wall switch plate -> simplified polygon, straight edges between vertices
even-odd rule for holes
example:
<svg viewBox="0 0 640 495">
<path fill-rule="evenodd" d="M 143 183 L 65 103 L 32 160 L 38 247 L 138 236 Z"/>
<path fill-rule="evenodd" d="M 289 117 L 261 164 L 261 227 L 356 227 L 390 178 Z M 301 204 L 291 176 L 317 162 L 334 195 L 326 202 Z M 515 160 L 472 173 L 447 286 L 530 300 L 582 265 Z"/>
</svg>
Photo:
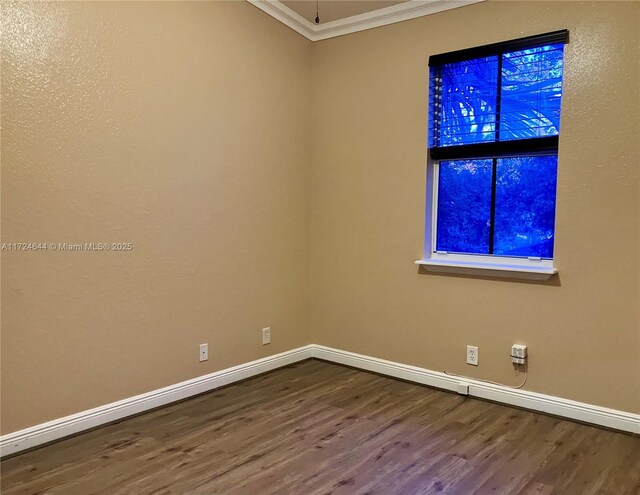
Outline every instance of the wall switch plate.
<svg viewBox="0 0 640 495">
<path fill-rule="evenodd" d="M 207 361 L 208 359 L 208 345 L 206 342 L 205 344 L 201 344 L 199 347 L 199 360 L 200 362 Z"/>
<path fill-rule="evenodd" d="M 479 356 L 478 357 L 479 351 L 479 350 L 477 346 L 471 346 L 467 345 L 466 350 L 467 354 L 467 358 L 466 360 L 467 364 L 471 365 L 478 366 Z"/>
<path fill-rule="evenodd" d="M 271 338 L 270 327 L 267 327 L 262 329 L 262 345 L 267 345 L 271 343 Z"/>
</svg>

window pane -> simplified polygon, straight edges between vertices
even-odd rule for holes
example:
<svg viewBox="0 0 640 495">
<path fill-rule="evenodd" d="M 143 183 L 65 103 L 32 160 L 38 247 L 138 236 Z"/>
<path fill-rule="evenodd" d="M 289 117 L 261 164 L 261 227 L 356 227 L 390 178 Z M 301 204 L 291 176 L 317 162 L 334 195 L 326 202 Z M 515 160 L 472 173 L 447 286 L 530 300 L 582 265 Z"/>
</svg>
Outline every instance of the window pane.
<svg viewBox="0 0 640 495">
<path fill-rule="evenodd" d="M 495 132 L 498 62 L 497 56 L 476 59 L 444 65 L 431 73 L 431 99 L 430 126 L 432 134 L 431 146 L 444 146 L 485 142 L 495 140 Z"/>
<path fill-rule="evenodd" d="M 557 170 L 557 156 L 552 156 L 498 159 L 497 164 L 495 220 L 494 254 L 512 256 L 553 258 L 553 250 Z"/>
<path fill-rule="evenodd" d="M 563 44 L 557 44 L 503 54 L 502 59 L 500 129 L 500 140 L 508 140 L 559 135 L 561 98 L 562 94 Z"/>
<path fill-rule="evenodd" d="M 439 165 L 437 228 L 436 250 L 449 252 L 483 254 L 489 254 L 489 231 L 491 202 L 492 160 L 477 160 L 442 161 Z"/>
</svg>

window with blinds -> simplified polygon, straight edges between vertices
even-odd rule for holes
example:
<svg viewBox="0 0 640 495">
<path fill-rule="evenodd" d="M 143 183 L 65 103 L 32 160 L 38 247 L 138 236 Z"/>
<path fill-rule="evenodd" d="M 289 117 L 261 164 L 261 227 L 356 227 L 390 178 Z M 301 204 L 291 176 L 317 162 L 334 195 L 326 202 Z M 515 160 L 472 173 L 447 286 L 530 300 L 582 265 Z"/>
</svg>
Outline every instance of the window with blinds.
<svg viewBox="0 0 640 495">
<path fill-rule="evenodd" d="M 433 227 L 431 249 L 435 255 L 476 255 L 551 260 L 553 256 L 557 162 L 560 126 L 564 45 L 568 40 L 567 30 L 433 56 L 429 60 L 430 71 L 429 152 L 433 165 Z"/>
</svg>

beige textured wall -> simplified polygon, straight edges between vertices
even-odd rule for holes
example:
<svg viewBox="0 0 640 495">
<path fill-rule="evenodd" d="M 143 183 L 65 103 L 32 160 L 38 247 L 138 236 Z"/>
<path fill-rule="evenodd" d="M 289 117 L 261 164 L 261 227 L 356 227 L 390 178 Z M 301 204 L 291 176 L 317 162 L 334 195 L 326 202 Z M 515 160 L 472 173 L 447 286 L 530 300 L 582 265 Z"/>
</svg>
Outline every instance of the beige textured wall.
<svg viewBox="0 0 640 495">
<path fill-rule="evenodd" d="M 526 389 L 628 411 L 640 412 L 639 233 L 640 92 L 639 53 L 640 3 L 520 2 L 484 3 L 314 44 L 312 235 L 312 322 L 315 342 L 437 370 L 445 370 L 516 385 L 508 354 L 512 342 L 530 345 L 530 377 Z M 542 284 L 419 273 L 413 262 L 422 256 L 424 228 L 428 55 L 549 31 L 568 27 L 572 41 L 567 46 L 560 150 L 556 253 L 559 278 Z M 479 345 L 480 367 L 465 365 L 465 344 Z"/>
<path fill-rule="evenodd" d="M 638 4 L 491 2 L 313 44 L 245 2 L 73 2 L 2 4 L 2 242 L 133 242 L 132 253 L 6 252 L 2 254 L 2 433 L 6 433 L 313 341 L 384 358 L 511 383 L 517 382 L 506 355 L 512 342 L 528 343 L 532 355 L 528 389 L 630 411 L 640 412 L 639 233 L 639 141 Z M 427 59 L 430 54 L 562 28 L 569 28 L 559 172 L 557 255 L 560 277 L 547 285 L 419 273 L 412 262 L 422 255 L 427 104 Z M 480 345 L 480 367 L 464 366 L 464 344 Z M 270 323 L 274 333 L 272 346 L 260 347 L 260 329 Z M 197 363 L 197 345 L 210 343 L 210 361 Z"/>
<path fill-rule="evenodd" d="M 3 252 L 2 260 L 2 433 L 8 432 L 309 343 L 309 187 L 311 43 L 246 2 L 120 2 L 2 3 L 2 242 L 133 242 L 132 253 Z M 261 347 L 260 329 L 272 325 L 272 345 Z M 198 363 L 198 344 L 209 342 L 210 361 Z"/>
</svg>

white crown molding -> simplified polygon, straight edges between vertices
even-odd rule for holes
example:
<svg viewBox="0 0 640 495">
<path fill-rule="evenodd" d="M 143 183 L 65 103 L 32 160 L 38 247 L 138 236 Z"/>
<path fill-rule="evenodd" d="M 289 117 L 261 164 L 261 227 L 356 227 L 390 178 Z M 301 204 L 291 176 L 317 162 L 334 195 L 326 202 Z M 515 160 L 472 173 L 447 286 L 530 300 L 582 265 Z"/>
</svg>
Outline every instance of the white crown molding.
<svg viewBox="0 0 640 495">
<path fill-rule="evenodd" d="M 314 41 L 311 37 L 313 33 L 313 24 L 300 15 L 277 0 L 246 0 L 251 4 L 278 20 L 300 34 L 313 41 Z"/>
<path fill-rule="evenodd" d="M 250 3 L 278 20 L 305 37 L 312 41 L 318 41 L 378 27 L 473 4 L 485 1 L 486 0 L 414 0 L 369 12 L 317 25 L 309 21 L 277 0 L 246 0 Z"/>
<path fill-rule="evenodd" d="M 312 41 L 318 41 L 391 24 L 424 16 L 481 2 L 485 0 L 410 0 L 410 1 L 358 15 L 318 25 L 309 23 L 313 29 Z"/>
<path fill-rule="evenodd" d="M 189 380 L 119 401 L 14 432 L 0 437 L 0 456 L 4 457 L 137 414 L 231 384 L 312 357 L 417 383 L 456 392 L 460 383 L 468 384 L 468 395 L 518 407 L 636 434 L 640 434 L 640 415 L 611 409 L 538 393 L 496 385 L 469 378 L 455 377 L 439 372 L 319 345 L 312 344 Z"/>
</svg>

